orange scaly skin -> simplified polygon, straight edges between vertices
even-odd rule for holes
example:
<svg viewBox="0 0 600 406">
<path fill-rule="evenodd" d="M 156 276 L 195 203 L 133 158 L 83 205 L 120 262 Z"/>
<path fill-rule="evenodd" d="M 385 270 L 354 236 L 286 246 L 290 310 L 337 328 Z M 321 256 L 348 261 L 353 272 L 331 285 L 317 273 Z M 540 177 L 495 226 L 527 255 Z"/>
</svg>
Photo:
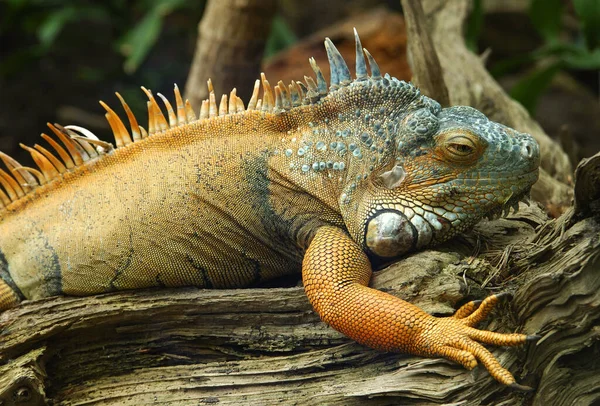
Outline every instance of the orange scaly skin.
<svg viewBox="0 0 600 406">
<path fill-rule="evenodd" d="M 323 321 L 359 342 L 376 349 L 450 358 L 471 370 L 479 360 L 499 382 L 523 389 L 481 344 L 518 345 L 536 337 L 519 334 L 501 334 L 473 329 L 494 307 L 498 296 L 466 304 L 451 318 L 435 318 L 403 300 L 367 287 L 371 274 L 370 257 L 388 260 L 443 241 L 481 220 L 515 206 L 536 180 L 540 149 L 531 137 L 492 122 L 475 110 L 464 106 L 444 109 L 409 84 L 380 74 L 377 64 L 366 50 L 371 76 L 357 35 L 356 79 L 352 80 L 345 62 L 330 41 L 326 40 L 332 80 L 329 91 L 317 63 L 310 61 L 318 80 L 273 87 L 262 77 L 263 97 L 258 100 L 258 83 L 246 110 L 234 91 L 217 106 L 210 82 L 211 98 L 203 103 L 199 120 L 175 88 L 175 109 L 164 97 L 168 122 L 150 91 L 148 132 L 141 128 L 122 99 L 131 130 L 103 103 L 116 141 L 116 149 L 82 128 L 49 126 L 60 143 L 44 135 L 54 153 L 40 146 L 28 148 L 39 169 L 26 168 L 0 152 L 8 171 L 0 170 L 0 311 L 14 306 L 22 300 L 58 295 L 86 295 L 157 286 L 243 287 L 301 270 L 307 296 Z"/>
</svg>

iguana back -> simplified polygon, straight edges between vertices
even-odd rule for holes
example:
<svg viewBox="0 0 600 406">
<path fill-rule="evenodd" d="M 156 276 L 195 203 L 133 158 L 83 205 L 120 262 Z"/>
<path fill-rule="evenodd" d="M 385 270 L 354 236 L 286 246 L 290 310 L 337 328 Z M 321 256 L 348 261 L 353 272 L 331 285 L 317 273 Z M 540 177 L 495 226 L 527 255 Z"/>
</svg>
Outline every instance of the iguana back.
<svg viewBox="0 0 600 406">
<path fill-rule="evenodd" d="M 299 219 L 289 207 L 275 199 L 294 200 L 296 204 L 323 220 L 342 225 L 341 217 L 333 208 L 336 198 L 333 194 L 325 201 L 308 199 L 304 190 L 283 174 L 272 174 L 269 167 L 285 149 L 272 146 L 281 144 L 283 121 L 272 115 L 250 110 L 242 114 L 231 114 L 178 125 L 92 159 L 44 185 L 36 187 L 30 194 L 8 206 L 2 217 L 0 250 L 9 266 L 13 280 L 25 297 L 32 299 L 59 294 L 88 295 L 117 290 L 160 286 L 241 287 L 288 273 L 299 272 L 302 255 L 290 230 Z"/>
</svg>

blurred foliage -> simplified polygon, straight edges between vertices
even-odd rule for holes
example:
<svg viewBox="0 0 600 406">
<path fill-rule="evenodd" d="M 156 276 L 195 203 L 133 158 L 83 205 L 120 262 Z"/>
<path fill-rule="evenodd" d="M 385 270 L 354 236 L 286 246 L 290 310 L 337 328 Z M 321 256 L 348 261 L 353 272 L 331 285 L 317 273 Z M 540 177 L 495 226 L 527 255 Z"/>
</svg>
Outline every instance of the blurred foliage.
<svg viewBox="0 0 600 406">
<path fill-rule="evenodd" d="M 274 55 L 278 52 L 291 46 L 299 40 L 288 24 L 281 15 L 276 15 L 273 20 L 269 37 L 267 40 L 264 56 L 266 57 L 270 57 Z"/>
<path fill-rule="evenodd" d="M 27 46 L 20 46 L 4 54 L 0 64 L 0 74 L 7 75 L 16 73 L 33 59 L 39 58 L 52 51 L 60 35 L 70 23 L 91 23 L 91 29 L 98 25 L 110 26 L 112 46 L 114 50 L 122 55 L 124 59 L 123 68 L 125 72 L 132 73 L 136 71 L 156 42 L 161 32 L 165 18 L 175 11 L 189 9 L 198 13 L 198 18 L 194 22 L 194 31 L 202 12 L 204 1 L 192 2 L 181 0 L 108 0 L 101 2 L 74 0 L 4 0 L 0 7 L 0 37 L 21 36 L 37 38 L 37 42 L 30 41 Z"/>
<path fill-rule="evenodd" d="M 471 14 L 467 23 L 466 31 L 465 36 L 466 45 L 471 51 L 476 52 L 477 50 L 477 42 L 480 34 L 484 19 L 483 0 L 473 0 Z"/>
<path fill-rule="evenodd" d="M 578 29 L 574 32 L 567 32 L 564 22 L 569 12 L 567 6 L 568 2 L 561 0 L 530 0 L 528 13 L 533 26 L 542 39 L 542 45 L 532 52 L 504 60 L 494 65 L 491 69 L 492 75 L 501 76 L 525 67 L 532 66 L 528 74 L 516 83 L 511 90 L 511 96 L 520 101 L 530 112 L 534 112 L 540 96 L 547 89 L 555 75 L 562 70 L 600 70 L 600 0 L 572 0 L 573 11 L 578 21 Z M 477 6 L 480 0 L 475 0 L 475 5 L 467 31 L 467 43 L 474 48 L 483 16 L 483 10 L 481 5 Z"/>
</svg>

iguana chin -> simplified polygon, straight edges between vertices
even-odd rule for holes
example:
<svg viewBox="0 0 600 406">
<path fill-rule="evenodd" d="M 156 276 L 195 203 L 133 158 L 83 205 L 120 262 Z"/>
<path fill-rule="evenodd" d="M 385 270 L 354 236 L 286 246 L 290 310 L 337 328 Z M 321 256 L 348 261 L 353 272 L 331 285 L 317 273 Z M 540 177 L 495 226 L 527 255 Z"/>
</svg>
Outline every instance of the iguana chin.
<svg viewBox="0 0 600 406">
<path fill-rule="evenodd" d="M 202 103 L 199 120 L 175 87 L 175 108 L 159 93 L 168 113 L 166 118 L 152 93 L 148 90 L 148 132 L 140 125 L 118 93 L 130 124 L 130 132 L 112 109 L 102 103 L 116 140 L 116 148 L 81 127 L 49 125 L 56 138 L 41 134 L 53 151 L 38 145 L 26 148 L 39 168 L 24 167 L 4 153 L 0 155 L 8 170 L 0 170 L 0 310 L 17 305 L 20 301 L 56 295 L 86 295 L 157 286 L 196 286 L 206 288 L 233 288 L 251 286 L 261 281 L 301 270 L 306 295 L 323 321 L 357 341 L 375 349 L 449 358 L 472 370 L 479 360 L 500 383 L 524 389 L 480 343 L 517 346 L 537 337 L 520 334 L 500 334 L 473 328 L 496 304 L 498 295 L 462 306 L 453 317 L 437 318 L 398 298 L 367 287 L 372 273 L 369 257 L 389 259 L 442 242 L 477 223 L 483 216 L 494 216 L 520 202 L 538 177 L 539 147 L 532 137 L 491 121 L 471 107 L 443 108 L 410 84 L 380 73 L 378 66 L 356 35 L 356 79 L 352 79 L 346 63 L 329 38 L 325 42 L 331 73 L 329 89 L 318 65 L 309 59 L 317 78 L 271 87 L 263 74 L 246 108 L 234 90 L 217 104 L 209 81 L 210 98 Z"/>
</svg>

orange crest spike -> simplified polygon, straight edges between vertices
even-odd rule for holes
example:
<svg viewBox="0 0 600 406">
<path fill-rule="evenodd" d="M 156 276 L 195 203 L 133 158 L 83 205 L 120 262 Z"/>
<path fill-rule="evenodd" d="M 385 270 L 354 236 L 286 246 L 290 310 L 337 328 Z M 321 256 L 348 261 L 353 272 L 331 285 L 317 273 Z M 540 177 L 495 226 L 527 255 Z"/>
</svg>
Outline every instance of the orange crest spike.
<svg viewBox="0 0 600 406">
<path fill-rule="evenodd" d="M 167 109 L 167 111 L 169 119 L 169 127 L 172 128 L 177 126 L 177 118 L 175 114 L 174 110 L 171 104 L 165 96 L 160 93 L 156 94 L 161 98 Z"/>
<path fill-rule="evenodd" d="M 46 123 L 51 130 L 61 141 L 71 156 L 76 167 L 83 164 L 84 160 L 82 156 L 81 151 L 76 147 L 74 142 L 67 137 L 56 127 L 50 123 Z"/>
<path fill-rule="evenodd" d="M 34 148 L 44 155 L 47 159 L 51 161 L 53 165 L 61 174 L 66 172 L 67 170 L 66 166 L 56 157 L 49 151 L 45 148 L 40 145 L 36 144 L 35 143 Z"/>
<path fill-rule="evenodd" d="M 174 92 L 176 103 L 178 124 L 183 125 L 187 123 L 188 122 L 187 120 L 186 107 L 182 99 L 178 86 L 175 83 L 174 88 Z"/>
<path fill-rule="evenodd" d="M 129 106 L 118 92 L 115 93 L 119 99 L 125 111 L 129 121 L 130 125 L 131 132 L 133 137 L 133 140 L 136 141 L 142 138 L 138 128 L 139 126 L 137 121 Z"/>
<path fill-rule="evenodd" d="M 123 123 L 114 111 L 107 105 L 101 101 L 99 102 L 102 106 L 107 112 L 105 116 L 112 130 L 114 136 L 117 148 L 125 146 L 130 144 L 133 142 L 130 137 Z"/>
</svg>

